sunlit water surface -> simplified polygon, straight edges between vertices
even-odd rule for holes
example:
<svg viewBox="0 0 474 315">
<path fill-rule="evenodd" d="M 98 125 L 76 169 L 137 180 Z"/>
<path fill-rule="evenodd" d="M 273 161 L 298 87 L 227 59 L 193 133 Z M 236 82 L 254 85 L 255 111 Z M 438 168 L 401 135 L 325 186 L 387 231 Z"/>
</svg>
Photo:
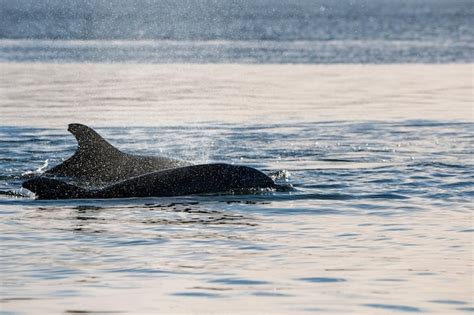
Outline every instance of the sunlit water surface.
<svg viewBox="0 0 474 315">
<path fill-rule="evenodd" d="M 472 219 L 473 175 L 472 147 L 473 143 L 471 65 L 314 66 L 150 65 L 1 64 L 0 134 L 1 311 L 5 314 L 42 313 L 240 313 L 297 314 L 325 313 L 353 314 L 412 313 L 469 314 L 473 312 L 473 223 Z M 22 179 L 60 162 L 74 152 L 76 143 L 65 127 L 70 122 L 88 123 L 123 151 L 137 154 L 164 155 L 200 163 L 219 161 L 252 166 L 277 177 L 277 181 L 294 185 L 295 191 L 244 195 L 192 196 L 174 198 L 50 201 L 36 201 L 20 188 Z"/>
</svg>

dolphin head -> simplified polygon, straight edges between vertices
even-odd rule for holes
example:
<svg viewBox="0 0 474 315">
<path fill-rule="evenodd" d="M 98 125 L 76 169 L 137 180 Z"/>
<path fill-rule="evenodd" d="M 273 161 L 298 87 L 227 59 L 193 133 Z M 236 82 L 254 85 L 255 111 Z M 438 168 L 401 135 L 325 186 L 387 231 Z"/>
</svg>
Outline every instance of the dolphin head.
<svg viewBox="0 0 474 315">
<path fill-rule="evenodd" d="M 239 172 L 237 173 L 238 177 L 235 179 L 238 184 L 239 188 L 275 188 L 276 186 L 274 181 L 269 177 L 265 174 L 253 168 L 248 167 L 244 166 L 239 166 Z"/>
<path fill-rule="evenodd" d="M 275 188 L 276 186 L 275 182 L 269 177 L 263 173 L 251 167 L 234 165 L 225 164 L 216 164 L 201 165 L 205 170 L 203 173 L 210 177 L 209 180 L 223 187 L 229 187 L 235 189 L 271 188 Z"/>
</svg>

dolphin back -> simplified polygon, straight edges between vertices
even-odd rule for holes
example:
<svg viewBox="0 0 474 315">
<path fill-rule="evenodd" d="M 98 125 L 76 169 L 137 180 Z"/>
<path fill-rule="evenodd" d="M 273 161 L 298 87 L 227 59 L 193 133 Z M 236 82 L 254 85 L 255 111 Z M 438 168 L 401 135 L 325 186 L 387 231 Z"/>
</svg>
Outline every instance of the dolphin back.
<svg viewBox="0 0 474 315">
<path fill-rule="evenodd" d="M 250 167 L 225 164 L 202 164 L 171 169 L 155 172 L 135 177 L 98 189 L 89 190 L 55 179 L 42 176 L 25 181 L 22 186 L 35 193 L 38 199 L 72 199 L 95 198 L 121 198 L 144 197 L 161 197 L 216 193 L 230 193 L 268 188 L 273 189 L 278 187 L 271 178 L 259 171 Z"/>
<path fill-rule="evenodd" d="M 215 164 L 209 164 L 195 165 L 160 171 L 143 175 L 120 182 L 101 189 L 100 194 L 102 198 L 145 197 L 154 197 L 175 196 L 216 193 L 225 193 L 269 188 L 272 189 L 278 187 L 273 180 L 262 172 L 250 167 L 233 165 L 220 163 Z"/>
</svg>

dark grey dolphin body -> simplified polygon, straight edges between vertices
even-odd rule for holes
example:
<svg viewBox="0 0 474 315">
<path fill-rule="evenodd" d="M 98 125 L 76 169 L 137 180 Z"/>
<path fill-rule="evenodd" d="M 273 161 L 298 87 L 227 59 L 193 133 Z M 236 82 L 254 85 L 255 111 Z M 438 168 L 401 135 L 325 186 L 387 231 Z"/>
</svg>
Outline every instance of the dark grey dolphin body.
<svg viewBox="0 0 474 315">
<path fill-rule="evenodd" d="M 134 155 L 122 152 L 110 144 L 95 131 L 87 126 L 80 124 L 69 124 L 68 129 L 75 137 L 78 144 L 78 148 L 73 156 L 62 163 L 44 173 L 47 176 L 62 176 L 87 181 L 98 185 L 114 183 L 129 178 L 157 171 L 190 165 L 188 162 L 162 157 L 142 156 Z"/>
<path fill-rule="evenodd" d="M 213 164 L 191 165 L 187 162 L 161 157 L 140 156 L 123 153 L 114 147 L 93 130 L 85 125 L 77 124 L 70 124 L 68 130 L 77 138 L 78 148 L 74 155 L 59 165 L 47 171 L 41 176 L 27 180 L 21 186 L 33 192 L 38 199 L 72 199 L 95 198 L 116 198 L 178 196 L 194 194 L 215 193 L 266 188 L 279 188 L 272 179 L 258 170 L 249 167 L 224 164 Z M 58 175 L 72 181 L 74 184 L 58 179 Z"/>
<path fill-rule="evenodd" d="M 119 198 L 176 196 L 211 193 L 224 193 L 265 188 L 278 188 L 273 180 L 263 173 L 250 167 L 225 164 L 204 164 L 183 167 L 155 172 L 127 179 L 100 189 L 86 189 L 52 178 L 42 176 L 25 181 L 22 186 L 35 193 L 38 199 L 72 199 L 95 198 Z"/>
</svg>

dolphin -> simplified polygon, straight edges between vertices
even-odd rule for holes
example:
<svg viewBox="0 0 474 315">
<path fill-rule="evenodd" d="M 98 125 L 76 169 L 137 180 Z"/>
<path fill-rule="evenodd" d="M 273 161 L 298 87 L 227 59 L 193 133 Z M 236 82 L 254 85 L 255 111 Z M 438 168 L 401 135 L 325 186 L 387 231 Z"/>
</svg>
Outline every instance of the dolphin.
<svg viewBox="0 0 474 315">
<path fill-rule="evenodd" d="M 76 123 L 68 124 L 68 131 L 74 135 L 78 143 L 78 147 L 75 154 L 62 163 L 45 172 L 44 175 L 49 176 L 57 176 L 68 177 L 77 180 L 84 180 L 98 185 L 105 184 L 105 185 L 152 172 L 191 165 L 191 163 L 179 160 L 163 157 L 142 156 L 125 153 L 117 149 L 108 142 L 95 131 L 88 126 Z"/>
<path fill-rule="evenodd" d="M 275 189 L 280 187 L 270 177 L 255 169 L 245 166 L 222 164 L 201 164 L 163 170 L 129 178 L 102 188 L 92 189 L 83 188 L 54 178 L 42 176 L 25 181 L 21 186 L 35 193 L 37 199 L 61 199 L 112 198 L 153 197 L 180 196 L 185 195 L 217 193 L 226 193 L 240 191 L 253 191 L 257 189 Z"/>
<path fill-rule="evenodd" d="M 62 163 L 46 171 L 43 175 L 27 180 L 21 186 L 35 193 L 37 199 L 69 199 L 102 198 L 161 197 L 213 193 L 223 193 L 261 189 L 274 189 L 282 187 L 276 184 L 270 177 L 255 169 L 245 166 L 232 165 L 220 163 L 212 164 L 193 165 L 188 162 L 162 157 L 140 156 L 122 152 L 113 146 L 92 129 L 82 124 L 69 124 L 68 129 L 75 137 L 78 143 L 78 147 L 75 154 Z"/>
</svg>

